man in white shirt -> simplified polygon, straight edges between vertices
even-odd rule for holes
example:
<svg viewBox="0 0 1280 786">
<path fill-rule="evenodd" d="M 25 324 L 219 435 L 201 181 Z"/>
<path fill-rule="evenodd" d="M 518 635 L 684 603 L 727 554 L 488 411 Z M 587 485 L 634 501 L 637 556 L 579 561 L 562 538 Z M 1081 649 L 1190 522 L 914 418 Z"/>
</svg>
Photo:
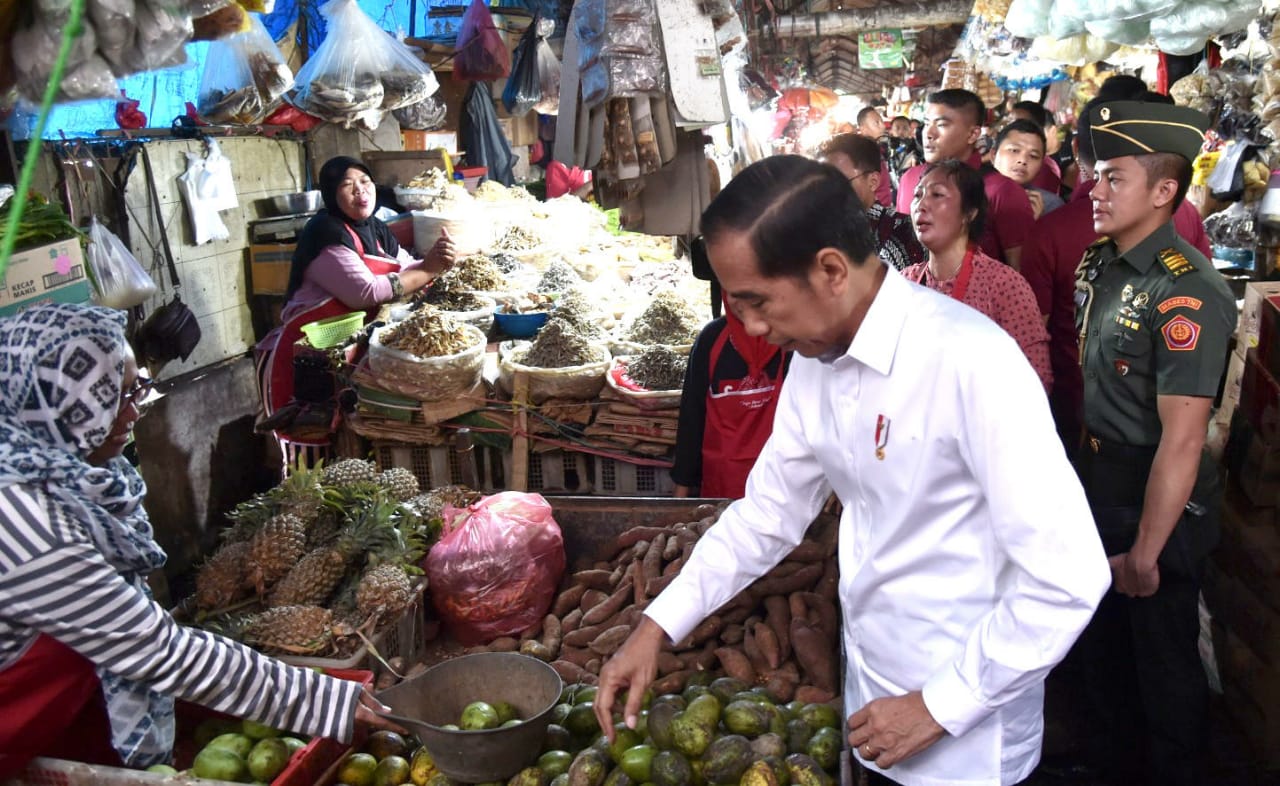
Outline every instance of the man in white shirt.
<svg viewBox="0 0 1280 786">
<path fill-rule="evenodd" d="M 769 439 L 749 478 L 745 494 L 702 539 L 676 581 L 647 607 L 642 624 L 602 671 L 595 713 L 611 737 L 613 702 L 622 689 L 632 687 L 622 717 L 634 726 L 642 691 L 656 675 L 656 657 L 665 638 L 677 640 L 789 553 L 833 490 L 843 503 L 838 552 L 847 671 L 843 683 L 849 742 L 865 766 L 906 785 L 1013 784 L 1025 779 L 1038 763 L 1043 727 L 1043 679 L 1076 640 L 1109 583 L 1109 569 L 1081 487 L 1063 453 L 1038 379 L 1016 344 L 992 321 L 960 303 L 910 283 L 877 259 L 864 213 L 838 170 L 802 158 L 781 156 L 760 161 L 737 176 L 709 207 L 701 222 L 712 266 L 747 331 L 797 352 Z"/>
</svg>

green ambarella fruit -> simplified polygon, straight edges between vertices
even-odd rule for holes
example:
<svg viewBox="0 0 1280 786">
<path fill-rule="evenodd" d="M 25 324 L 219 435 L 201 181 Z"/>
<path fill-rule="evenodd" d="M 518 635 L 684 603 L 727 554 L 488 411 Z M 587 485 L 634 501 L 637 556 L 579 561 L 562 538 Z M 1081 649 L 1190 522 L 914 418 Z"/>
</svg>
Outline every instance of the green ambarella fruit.
<svg viewBox="0 0 1280 786">
<path fill-rule="evenodd" d="M 289 750 L 291 756 L 306 747 L 307 742 L 296 737 L 287 736 L 280 738 Z"/>
<path fill-rule="evenodd" d="M 737 694 L 746 692 L 750 686 L 745 681 L 730 677 L 723 677 L 713 680 L 709 687 L 710 692 L 724 705 L 729 704 Z"/>
<path fill-rule="evenodd" d="M 523 769 L 515 775 L 508 781 L 507 786 L 545 786 L 549 780 L 544 773 L 538 766 L 532 766 Z"/>
<path fill-rule="evenodd" d="M 370 735 L 365 744 L 364 751 L 380 760 L 390 756 L 405 756 L 409 750 L 409 746 L 404 737 L 394 731 L 386 730 L 380 730 Z"/>
<path fill-rule="evenodd" d="M 650 781 L 652 777 L 652 762 L 659 751 L 654 745 L 640 744 L 632 747 L 622 753 L 619 762 L 619 766 L 627 776 L 637 783 L 644 783 Z"/>
<path fill-rule="evenodd" d="M 500 724 L 504 724 L 512 720 L 519 720 L 518 710 L 511 703 L 502 701 L 492 703 L 493 708 L 497 713 Z"/>
<path fill-rule="evenodd" d="M 224 733 L 215 738 L 205 747 L 230 751 L 240 758 L 245 760 L 254 746 L 254 741 L 245 735 L 237 733 Z"/>
<path fill-rule="evenodd" d="M 769 731 L 771 722 L 774 717 L 769 708 L 754 701 L 735 701 L 727 706 L 723 713 L 723 721 L 726 728 L 732 733 L 752 737 L 756 737 Z"/>
<path fill-rule="evenodd" d="M 803 719 L 815 730 L 825 727 L 840 729 L 840 717 L 834 708 L 827 704 L 810 703 L 800 709 L 798 716 Z"/>
<path fill-rule="evenodd" d="M 635 730 L 625 727 L 615 728 L 614 740 L 609 745 L 609 754 L 611 759 L 615 764 L 620 763 L 623 753 L 629 749 L 638 745 L 643 741 L 643 737 Z"/>
<path fill-rule="evenodd" d="M 207 747 L 196 755 L 191 772 L 198 778 L 236 782 L 246 780 L 249 776 L 248 766 L 243 758 L 230 750 L 214 747 Z"/>
<path fill-rule="evenodd" d="M 823 727 L 813 734 L 806 747 L 806 753 L 825 770 L 833 770 L 838 764 L 842 741 L 840 733 L 831 727 Z"/>
<path fill-rule="evenodd" d="M 781 735 L 772 732 L 760 735 L 751 742 L 752 749 L 756 758 L 776 757 L 780 761 L 786 756 L 788 752 L 785 740 Z"/>
<path fill-rule="evenodd" d="M 767 762 L 757 761 L 750 765 L 740 780 L 740 786 L 779 786 L 777 776 L 773 769 Z"/>
<path fill-rule="evenodd" d="M 577 755 L 567 771 L 568 786 L 601 786 L 609 771 L 609 763 L 606 754 L 594 749 L 587 749 Z"/>
<path fill-rule="evenodd" d="M 806 721 L 800 718 L 795 718 L 786 723 L 784 737 L 789 754 L 797 754 L 806 752 L 808 743 L 814 732 Z"/>
<path fill-rule="evenodd" d="M 411 765 L 403 756 L 393 755 L 381 760 L 374 769 L 373 786 L 398 786 L 411 780 Z"/>
<path fill-rule="evenodd" d="M 261 740 L 255 745 L 246 760 L 250 774 L 255 780 L 270 782 L 285 769 L 291 759 L 288 747 L 280 738 L 270 737 Z"/>
<path fill-rule="evenodd" d="M 719 700 L 709 692 L 695 698 L 689 704 L 684 714 L 700 724 L 714 729 L 721 719 L 722 706 Z"/>
<path fill-rule="evenodd" d="M 677 702 L 667 702 L 659 701 L 650 709 L 648 721 L 648 733 L 657 748 L 664 750 L 670 750 L 673 746 L 671 727 L 672 722 L 681 712 Z"/>
<path fill-rule="evenodd" d="M 559 776 L 568 772 L 574 756 L 565 750 L 551 750 L 542 754 L 537 761 L 537 765 L 547 777 L 553 780 Z"/>
<path fill-rule="evenodd" d="M 681 753 L 690 758 L 696 758 L 702 755 L 710 745 L 714 736 L 715 725 L 708 725 L 686 711 L 672 720 L 670 729 L 673 747 Z"/>
<path fill-rule="evenodd" d="M 500 725 L 499 717 L 494 707 L 487 702 L 477 701 L 469 704 L 464 708 L 458 725 L 463 730 L 484 730 L 496 728 Z"/>
<path fill-rule="evenodd" d="M 690 763 L 683 755 L 676 751 L 662 751 L 654 756 L 651 767 L 651 782 L 656 786 L 689 786 L 693 780 L 693 772 Z"/>
<path fill-rule="evenodd" d="M 170 776 L 174 776 L 179 774 L 178 770 L 171 766 L 163 764 L 157 764 L 146 767 L 145 771 L 150 773 Z"/>
<path fill-rule="evenodd" d="M 242 721 L 242 733 L 251 739 L 256 740 L 279 737 L 282 733 L 273 727 L 250 720 L 246 719 Z"/>
<path fill-rule="evenodd" d="M 804 754 L 790 754 L 784 761 L 789 774 L 792 786 L 834 786 L 834 781 L 812 758 Z"/>
<path fill-rule="evenodd" d="M 703 755 L 703 775 L 709 784 L 737 784 L 753 760 L 754 754 L 751 743 L 745 736 L 732 734 L 714 740 Z"/>
</svg>

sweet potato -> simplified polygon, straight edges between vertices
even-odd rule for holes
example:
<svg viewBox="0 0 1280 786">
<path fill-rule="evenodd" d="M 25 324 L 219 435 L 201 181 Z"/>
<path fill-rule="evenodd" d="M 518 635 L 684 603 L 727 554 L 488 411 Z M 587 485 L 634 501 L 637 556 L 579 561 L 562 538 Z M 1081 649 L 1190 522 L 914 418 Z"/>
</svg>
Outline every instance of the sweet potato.
<svg viewBox="0 0 1280 786">
<path fill-rule="evenodd" d="M 673 693 L 679 693 L 683 691 L 688 680 L 695 672 L 692 670 L 680 670 L 665 675 L 653 682 L 651 688 L 654 695 L 661 695 Z"/>
<path fill-rule="evenodd" d="M 488 651 L 493 652 L 516 652 L 520 647 L 521 642 L 513 637 L 500 637 L 488 643 Z"/>
<path fill-rule="evenodd" d="M 583 609 L 575 607 L 572 611 L 565 615 L 561 621 L 561 629 L 562 635 L 567 634 L 575 630 L 580 626 L 582 618 L 584 614 Z"/>
<path fill-rule="evenodd" d="M 562 645 L 572 647 L 587 647 L 592 640 L 607 628 L 603 625 L 592 625 L 588 626 L 581 626 L 572 631 L 563 635 Z"/>
<path fill-rule="evenodd" d="M 838 688 L 838 677 L 835 653 L 830 643 L 820 630 L 809 625 L 807 621 L 801 618 L 793 618 L 791 622 L 791 638 L 797 661 L 808 677 L 808 682 L 817 687 L 834 693 Z"/>
<path fill-rule="evenodd" d="M 634 604 L 639 604 L 645 602 L 648 598 L 645 588 L 647 583 L 643 578 L 644 569 L 642 562 L 634 562 L 631 567 L 631 575 L 630 577 Z"/>
<path fill-rule="evenodd" d="M 791 656 L 789 629 L 791 614 L 787 599 L 778 595 L 765 597 L 763 602 L 766 612 L 765 622 L 772 630 L 779 646 L 780 656 L 784 661 Z"/>
<path fill-rule="evenodd" d="M 599 657 L 589 660 L 584 668 L 588 672 L 597 676 L 602 666 L 602 661 Z"/>
<path fill-rule="evenodd" d="M 788 595 L 789 614 L 791 619 L 799 618 L 803 619 L 807 618 L 808 609 L 802 592 L 796 592 Z"/>
<path fill-rule="evenodd" d="M 808 563 L 794 573 L 782 578 L 763 578 L 753 583 L 751 589 L 758 597 L 765 597 L 776 594 L 788 594 L 799 591 L 811 589 L 823 573 L 824 567 L 822 563 Z"/>
<path fill-rule="evenodd" d="M 640 574 L 644 581 L 660 577 L 662 570 L 663 553 L 668 538 L 664 533 L 655 537 L 643 558 L 641 562 L 642 569 Z"/>
<path fill-rule="evenodd" d="M 839 591 L 839 571 L 837 559 L 832 558 L 826 560 L 823 564 L 824 569 L 813 590 L 832 603 L 837 602 Z"/>
<path fill-rule="evenodd" d="M 691 649 L 699 646 L 718 635 L 723 626 L 723 621 L 719 616 L 713 614 L 702 621 L 683 639 L 674 646 L 677 651 Z"/>
<path fill-rule="evenodd" d="M 789 553 L 786 559 L 790 561 L 801 562 L 818 562 L 824 559 L 827 555 L 827 548 L 824 544 L 811 540 L 805 539 L 794 549 Z"/>
<path fill-rule="evenodd" d="M 623 580 L 616 591 L 603 601 L 586 611 L 582 621 L 583 625 L 592 625 L 603 622 L 623 608 L 632 593 L 629 581 Z"/>
<path fill-rule="evenodd" d="M 782 703 L 790 702 L 794 697 L 799 680 L 799 675 L 794 663 L 789 662 L 782 668 L 772 670 L 760 676 L 766 691 L 776 702 Z"/>
<path fill-rule="evenodd" d="M 769 625 L 762 621 L 756 623 L 752 629 L 753 635 L 756 645 L 770 669 L 778 669 L 782 664 L 781 649 L 775 633 Z"/>
<path fill-rule="evenodd" d="M 588 588 L 584 585 L 579 584 L 575 584 L 561 592 L 557 597 L 552 608 L 552 613 L 559 617 L 563 617 L 573 609 L 578 607 L 582 600 L 584 594 Z"/>
<path fill-rule="evenodd" d="M 756 671 L 746 656 L 741 650 L 729 647 L 723 647 L 715 650 L 715 654 L 727 676 L 738 679 L 750 685 L 756 684 Z"/>
<path fill-rule="evenodd" d="M 754 622 L 744 623 L 744 637 L 741 647 L 742 651 L 746 656 L 757 674 L 762 674 L 770 668 L 761 651 L 755 638 Z"/>
<path fill-rule="evenodd" d="M 615 554 L 631 547 L 642 541 L 648 541 L 667 531 L 665 527 L 653 526 L 636 526 L 622 533 L 618 536 L 613 545 Z"/>
<path fill-rule="evenodd" d="M 687 528 L 676 533 L 676 539 L 681 549 L 682 550 L 695 544 L 699 538 L 699 534 L 693 529 Z"/>
<path fill-rule="evenodd" d="M 744 626 L 738 623 L 726 625 L 720 634 L 720 638 L 723 643 L 727 645 L 737 645 L 742 643 L 744 636 Z"/>
<path fill-rule="evenodd" d="M 678 574 L 683 565 L 683 561 L 678 551 L 676 557 L 666 564 L 662 572 L 662 577 L 668 577 Z"/>
<path fill-rule="evenodd" d="M 579 584 L 583 585 L 587 588 L 608 592 L 613 588 L 611 582 L 611 575 L 612 571 L 606 570 L 597 570 L 594 569 L 575 572 L 570 579 L 575 584 Z"/>
<path fill-rule="evenodd" d="M 429 667 L 425 662 L 418 662 L 413 664 L 405 674 L 405 678 L 408 679 L 418 676 L 426 672 Z"/>
<path fill-rule="evenodd" d="M 716 518 L 720 515 L 721 509 L 716 505 L 709 503 L 704 503 L 695 508 L 692 516 L 697 519 Z"/>
<path fill-rule="evenodd" d="M 806 704 L 813 703 L 826 703 L 835 698 L 835 694 L 811 685 L 804 685 L 797 688 L 794 695 L 794 700 L 802 702 Z"/>
<path fill-rule="evenodd" d="M 551 662 L 551 666 L 566 684 L 576 683 L 580 681 L 584 673 L 584 669 L 580 666 L 574 663 L 564 660 L 558 660 Z"/>
<path fill-rule="evenodd" d="M 679 556 L 683 544 L 679 540 L 678 536 L 673 534 L 668 536 L 661 556 L 664 561 L 669 562 Z"/>
<path fill-rule="evenodd" d="M 605 657 L 611 655 L 624 643 L 631 632 L 631 627 L 626 625 L 618 625 L 610 628 L 600 634 L 589 644 L 589 648 L 598 655 Z"/>
<path fill-rule="evenodd" d="M 609 582 L 609 588 L 604 591 L 608 592 L 612 592 L 621 582 L 629 569 L 629 563 L 621 563 L 611 571 Z"/>
<path fill-rule="evenodd" d="M 587 589 L 581 597 L 581 601 L 579 607 L 586 613 L 609 597 L 608 593 L 599 590 Z"/>
<path fill-rule="evenodd" d="M 835 604 L 818 593 L 809 592 L 800 594 L 808 609 L 810 622 L 817 625 L 831 643 L 838 641 L 840 628 L 840 614 Z"/>
<path fill-rule="evenodd" d="M 562 646 L 559 655 L 560 660 L 571 662 L 581 668 L 585 668 L 587 662 L 597 656 L 591 650 L 584 648 Z"/>
<path fill-rule="evenodd" d="M 716 650 L 718 649 L 718 645 L 716 641 L 712 640 L 707 642 L 701 650 L 691 652 L 686 654 L 684 661 L 687 667 L 702 671 L 708 671 L 714 668 L 717 662 Z"/>
<path fill-rule="evenodd" d="M 561 621 L 553 615 L 548 614 L 543 621 L 541 643 L 550 650 L 553 654 L 559 651 L 562 641 L 562 628 Z"/>
<path fill-rule="evenodd" d="M 790 576 L 797 572 L 807 564 L 803 562 L 795 562 L 787 559 L 780 562 L 767 572 L 763 578 L 770 579 L 778 579 Z"/>
<path fill-rule="evenodd" d="M 539 659 L 545 662 L 550 662 L 558 655 L 540 641 L 536 640 L 528 640 L 521 644 L 519 650 L 521 654 Z"/>
<path fill-rule="evenodd" d="M 657 658 L 657 671 L 660 676 L 664 676 L 673 672 L 683 669 L 685 666 L 682 658 L 670 652 L 660 652 Z"/>
<path fill-rule="evenodd" d="M 755 609 L 754 603 L 733 603 L 721 611 L 720 613 L 726 624 L 742 624 L 751 616 Z"/>
<path fill-rule="evenodd" d="M 669 575 L 664 575 L 646 582 L 645 587 L 645 594 L 650 597 L 655 597 L 674 581 L 678 574 L 673 573 Z"/>
</svg>

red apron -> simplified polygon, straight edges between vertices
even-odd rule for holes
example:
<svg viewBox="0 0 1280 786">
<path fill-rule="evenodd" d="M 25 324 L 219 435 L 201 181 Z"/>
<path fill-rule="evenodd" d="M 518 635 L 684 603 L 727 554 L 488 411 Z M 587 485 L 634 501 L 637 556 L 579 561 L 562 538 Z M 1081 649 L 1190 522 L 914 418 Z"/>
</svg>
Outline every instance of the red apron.
<svg viewBox="0 0 1280 786">
<path fill-rule="evenodd" d="M 21 658 L 0 671 L 0 781 L 15 776 L 36 756 L 49 756 L 94 764 L 121 766 L 121 762 L 111 743 L 111 731 L 99 680 L 91 661 L 50 637 L 41 633 Z"/>
<path fill-rule="evenodd" d="M 722 384 L 722 391 L 708 390 L 702 453 L 702 479 L 700 494 L 704 497 L 737 499 L 744 496 L 746 480 L 760 452 L 771 433 L 785 367 L 785 353 L 779 353 L 777 375 L 771 379 L 763 368 L 749 369 L 747 377 L 735 383 Z M 727 325 L 717 338 L 710 353 L 709 368 L 713 373 L 722 351 L 729 339 L 730 330 Z"/>
<path fill-rule="evenodd" d="M 291 317 L 282 327 L 276 344 L 265 360 L 264 387 L 263 401 L 268 417 L 293 399 L 294 389 L 293 346 L 302 336 L 302 326 L 314 321 L 349 313 L 354 310 L 335 298 L 329 297 L 304 311 Z M 399 263 L 384 256 L 366 255 L 361 241 L 356 233 L 347 225 L 347 231 L 354 242 L 355 251 L 373 275 L 384 275 L 401 270 Z M 376 315 L 378 309 L 367 310 L 366 321 Z M 376 251 L 382 252 L 380 245 Z"/>
</svg>

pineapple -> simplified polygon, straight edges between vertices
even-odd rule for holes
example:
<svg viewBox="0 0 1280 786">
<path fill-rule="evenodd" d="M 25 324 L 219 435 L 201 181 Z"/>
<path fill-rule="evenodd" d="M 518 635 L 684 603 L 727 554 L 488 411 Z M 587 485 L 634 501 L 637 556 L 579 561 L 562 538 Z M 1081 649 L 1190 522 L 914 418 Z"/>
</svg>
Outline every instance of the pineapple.
<svg viewBox="0 0 1280 786">
<path fill-rule="evenodd" d="M 249 552 L 247 556 L 248 569 L 244 585 L 252 588 L 260 595 L 265 594 L 267 588 L 283 577 L 305 555 L 306 539 L 306 525 L 300 518 L 288 513 L 282 513 L 270 519 L 254 535 L 249 543 Z"/>
<path fill-rule="evenodd" d="M 354 485 L 359 483 L 374 482 L 377 476 L 377 467 L 372 462 L 360 459 L 346 459 L 324 468 L 323 479 L 325 485 L 339 488 Z"/>
<path fill-rule="evenodd" d="M 326 507 L 320 514 L 309 526 L 307 532 L 307 549 L 311 551 L 334 543 L 340 534 L 342 527 L 338 511 Z"/>
<path fill-rule="evenodd" d="M 419 484 L 413 473 L 405 468 L 393 467 L 382 472 L 377 479 L 377 483 L 385 489 L 395 499 L 399 501 L 406 501 L 416 496 L 419 491 Z"/>
<path fill-rule="evenodd" d="M 310 551 L 271 589 L 266 602 L 268 608 L 299 605 L 323 605 L 345 574 L 348 566 L 348 557 L 338 548 L 321 547 Z"/>
<path fill-rule="evenodd" d="M 244 628 L 243 637 L 246 642 L 267 651 L 277 651 L 292 654 L 313 654 L 321 652 L 329 646 L 333 636 L 334 619 L 331 611 L 317 606 L 296 605 L 271 609 L 253 618 Z"/>
<path fill-rule="evenodd" d="M 196 606 L 203 610 L 219 609 L 231 604 L 239 598 L 244 585 L 246 566 L 246 558 L 249 552 L 249 544 L 245 542 L 234 542 L 221 547 L 205 564 L 198 572 L 196 578 Z"/>
<path fill-rule="evenodd" d="M 279 506 L 279 512 L 295 515 L 305 523 L 310 523 L 320 515 L 324 500 L 324 492 L 320 482 L 321 475 L 319 471 L 310 469 L 299 463 L 278 487 L 269 492 Z"/>
<path fill-rule="evenodd" d="M 356 592 L 356 600 L 357 608 L 363 618 L 376 618 L 375 627 L 383 622 L 399 618 L 413 601 L 413 587 L 409 577 L 403 567 L 394 564 L 384 563 L 373 568 L 365 573 L 361 579 Z"/>
</svg>

